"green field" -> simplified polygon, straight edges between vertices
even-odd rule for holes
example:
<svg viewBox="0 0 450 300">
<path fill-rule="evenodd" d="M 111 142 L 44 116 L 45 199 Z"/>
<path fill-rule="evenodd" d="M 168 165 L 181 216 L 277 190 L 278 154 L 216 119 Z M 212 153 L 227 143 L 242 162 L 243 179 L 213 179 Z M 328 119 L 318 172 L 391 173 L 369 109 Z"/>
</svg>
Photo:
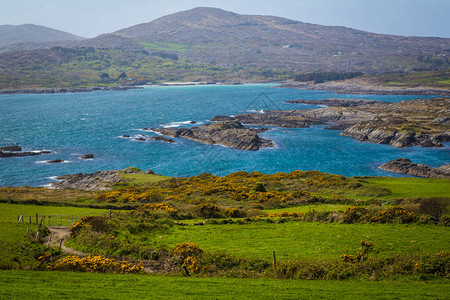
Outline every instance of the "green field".
<svg viewBox="0 0 450 300">
<path fill-rule="evenodd" d="M 384 281 L 353 280 L 349 281 L 315 281 L 264 279 L 214 278 L 182 277 L 131 275 L 60 272 L 9 271 L 0 271 L 0 280 L 3 284 L 0 290 L 0 299 L 40 299 L 44 298 L 67 299 L 163 299 L 299 299 L 444 299 L 448 296 L 450 289 L 448 282 Z"/>
<path fill-rule="evenodd" d="M 450 185 L 450 179 L 431 179 L 425 178 L 403 177 L 372 177 L 372 178 L 363 179 L 374 186 L 385 188 L 391 191 L 390 195 L 378 198 L 387 199 L 398 199 L 422 197 L 449 197 Z"/>
<path fill-rule="evenodd" d="M 27 217 L 30 216 L 35 216 L 36 213 L 40 215 L 72 215 L 80 217 L 91 214 L 97 215 L 109 213 L 109 210 L 103 209 L 82 208 L 74 207 L 45 206 L 27 205 L 16 204 L 0 203 L 0 222 L 6 222 L 17 221 L 17 216 L 22 214 Z M 25 218 L 25 222 L 29 219 Z"/>
<path fill-rule="evenodd" d="M 176 226 L 168 231 L 155 234 L 144 234 L 134 237 L 151 245 L 174 247 L 177 243 L 192 242 L 197 244 L 206 251 L 224 251 L 237 256 L 264 258 L 270 260 L 274 250 L 280 260 L 295 259 L 339 259 L 343 253 L 353 254 L 359 251 L 359 244 L 361 240 L 368 240 L 372 241 L 377 252 L 375 256 L 387 256 L 391 253 L 401 253 L 418 254 L 435 253 L 450 249 L 450 239 L 442 237 L 448 236 L 448 228 L 443 226 L 427 225 L 379 224 L 356 224 L 291 222 L 279 224 L 261 222 L 242 225 L 237 224 L 192 226 Z"/>
</svg>

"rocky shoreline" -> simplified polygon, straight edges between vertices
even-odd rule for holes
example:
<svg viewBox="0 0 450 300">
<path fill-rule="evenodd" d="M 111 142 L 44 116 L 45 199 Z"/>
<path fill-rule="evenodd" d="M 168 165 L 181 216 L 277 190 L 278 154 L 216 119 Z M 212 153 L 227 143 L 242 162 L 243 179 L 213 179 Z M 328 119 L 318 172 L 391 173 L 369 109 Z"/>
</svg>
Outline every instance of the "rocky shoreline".
<svg viewBox="0 0 450 300">
<path fill-rule="evenodd" d="M 97 190 L 106 190 L 110 189 L 111 184 L 122 182 L 122 180 L 119 174 L 121 172 L 118 170 L 110 170 L 106 171 L 99 171 L 92 173 L 82 173 L 66 175 L 63 175 L 56 178 L 58 181 L 50 184 L 50 188 L 63 189 L 73 189 L 94 191 Z"/>
<path fill-rule="evenodd" d="M 390 95 L 431 95 L 450 96 L 450 90 L 430 87 L 393 87 L 350 82 L 345 80 L 341 81 L 332 81 L 315 84 L 311 82 L 297 82 L 295 81 L 285 82 L 277 88 L 291 88 L 312 90 L 331 91 L 341 94 L 367 94 Z"/>
<path fill-rule="evenodd" d="M 274 147 L 273 142 L 259 137 L 258 133 L 266 131 L 266 129 L 255 129 L 246 127 L 237 121 L 223 121 L 215 123 L 209 123 L 201 126 L 189 128 L 153 128 L 151 130 L 173 138 L 178 138 L 180 137 L 207 144 L 216 144 L 243 150 L 249 150 L 253 151 L 268 147 Z"/>
<path fill-rule="evenodd" d="M 392 161 L 383 164 L 380 168 L 384 170 L 396 173 L 405 174 L 421 177 L 430 178 L 450 178 L 450 165 L 445 165 L 438 168 L 434 168 L 426 165 L 413 163 L 412 161 L 406 158 L 399 158 Z"/>
<path fill-rule="evenodd" d="M 309 100 L 294 100 L 290 103 L 298 103 L 324 105 L 329 105 L 329 107 L 314 109 L 279 111 L 264 111 L 264 113 L 257 113 L 239 114 L 233 117 L 225 116 L 216 116 L 210 120 L 215 121 L 238 121 L 245 124 L 291 128 L 306 128 L 312 125 L 328 125 L 325 129 L 342 130 L 340 135 L 354 138 L 360 141 L 382 144 L 389 144 L 396 147 L 420 146 L 425 147 L 443 147 L 442 142 L 450 142 L 450 98 L 441 98 L 437 99 L 430 99 L 410 100 L 394 103 L 369 100 L 347 99 L 329 99 L 313 101 Z"/>
<path fill-rule="evenodd" d="M 102 87 L 80 88 L 40 88 L 20 89 L 16 90 L 12 89 L 0 89 L 0 94 L 48 94 L 71 93 L 89 92 L 100 91 L 126 91 L 132 89 L 142 89 L 142 87 L 136 86 L 113 86 L 109 87 Z"/>
</svg>

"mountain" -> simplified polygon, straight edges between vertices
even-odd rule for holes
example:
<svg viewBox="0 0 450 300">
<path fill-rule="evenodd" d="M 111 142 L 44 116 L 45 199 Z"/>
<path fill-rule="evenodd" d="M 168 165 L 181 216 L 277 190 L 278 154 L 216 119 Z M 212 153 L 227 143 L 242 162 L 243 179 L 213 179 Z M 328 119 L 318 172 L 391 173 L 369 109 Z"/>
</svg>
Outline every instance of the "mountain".
<svg viewBox="0 0 450 300">
<path fill-rule="evenodd" d="M 44 43 L 64 41 L 79 41 L 84 39 L 84 38 L 65 32 L 42 26 L 30 24 L 26 24 L 22 25 L 0 25 L 0 47 L 3 47 L 15 44 L 34 43 Z"/>
<path fill-rule="evenodd" d="M 428 68 L 416 60 L 419 55 L 433 56 L 450 54 L 450 39 L 431 37 L 410 37 L 376 34 L 343 27 L 315 25 L 273 16 L 242 15 L 215 8 L 200 7 L 166 16 L 147 23 L 141 24 L 127 28 L 83 42 L 82 44 L 100 47 L 120 48 L 135 44 L 134 49 L 161 50 L 177 53 L 182 56 L 203 63 L 210 63 L 225 67 L 242 66 L 277 68 L 287 68 L 297 71 L 328 70 L 337 70 L 342 71 L 357 70 L 370 73 L 401 71 L 413 67 Z M 109 44 L 107 40 L 115 42 Z"/>
<path fill-rule="evenodd" d="M 41 42 L 50 36 L 56 40 L 64 37 L 78 39 L 60 42 L 32 43 L 17 43 L 0 50 L 0 90 L 15 90 L 37 88 L 56 88 L 89 87 L 109 85 L 138 84 L 163 81 L 278 82 L 295 78 L 299 74 L 318 71 L 323 75 L 329 73 L 335 75 L 364 73 L 368 74 L 399 73 L 422 70 L 429 71 L 450 69 L 450 39 L 434 37 L 411 37 L 377 34 L 344 27 L 315 25 L 273 16 L 243 15 L 214 8 L 201 7 L 166 16 L 155 20 L 89 39 L 80 40 L 72 35 L 57 35 L 50 29 L 53 34 L 39 34 L 35 31 L 34 37 Z M 26 34 L 17 33 L 14 39 L 25 41 Z M 126 81 L 121 74 L 127 74 Z M 27 25 L 37 30 L 34 25 Z"/>
</svg>

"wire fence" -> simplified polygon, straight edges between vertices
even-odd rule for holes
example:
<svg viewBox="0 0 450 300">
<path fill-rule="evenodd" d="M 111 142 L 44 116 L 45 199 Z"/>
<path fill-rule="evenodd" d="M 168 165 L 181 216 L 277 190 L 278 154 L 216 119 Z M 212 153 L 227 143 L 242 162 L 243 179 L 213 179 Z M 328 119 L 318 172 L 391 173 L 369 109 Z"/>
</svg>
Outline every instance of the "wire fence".
<svg viewBox="0 0 450 300">
<path fill-rule="evenodd" d="M 42 226 L 70 226 L 74 224 L 78 220 L 85 215 L 80 216 L 72 215 L 55 215 L 57 214 L 51 215 L 36 214 L 33 216 L 25 216 L 22 214 L 17 216 L 17 222 L 19 223 L 38 224 Z M 107 214 L 101 214 L 98 216 L 108 216 Z M 109 216 L 111 218 L 111 213 L 110 211 Z"/>
</svg>

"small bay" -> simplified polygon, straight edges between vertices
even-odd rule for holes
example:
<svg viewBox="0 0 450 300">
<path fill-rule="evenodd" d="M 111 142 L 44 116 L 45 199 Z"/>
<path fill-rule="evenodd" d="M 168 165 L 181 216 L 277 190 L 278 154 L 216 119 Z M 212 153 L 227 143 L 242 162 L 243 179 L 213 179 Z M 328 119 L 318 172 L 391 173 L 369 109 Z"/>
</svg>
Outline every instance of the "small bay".
<svg viewBox="0 0 450 300">
<path fill-rule="evenodd" d="M 191 176 L 206 172 L 222 176 L 235 171 L 259 171 L 264 173 L 285 172 L 296 170 L 316 170 L 348 176 L 400 176 L 379 169 L 380 164 L 399 157 L 406 157 L 415 162 L 427 164 L 436 167 L 449 162 L 450 156 L 449 145 L 441 149 L 415 147 L 403 148 L 359 142 L 351 138 L 339 136 L 340 131 L 324 130 L 324 126 L 297 129 L 275 128 L 260 135 L 274 141 L 278 147 L 251 152 L 214 145 L 206 145 L 179 138 L 172 144 L 156 141 L 139 142 L 132 139 L 142 134 L 155 135 L 140 129 L 167 126 L 194 126 L 203 124 L 216 115 L 227 115 L 271 109 L 297 109 L 314 108 L 314 106 L 284 103 L 288 100 L 299 99 L 349 98 L 370 99 L 393 102 L 412 99 L 429 98 L 434 96 L 341 95 L 332 92 L 274 88 L 276 84 L 255 84 L 251 85 L 223 86 L 219 85 L 170 87 L 147 87 L 143 89 L 129 91 L 31 95 L 27 94 L 9 95 L 0 95 L 0 146 L 19 145 L 25 150 L 49 149 L 54 153 L 28 157 L 0 158 L 0 186 L 42 186 L 52 181 L 50 177 L 66 174 L 123 168 L 133 166 L 144 170 L 151 169 L 157 173 L 169 176 Z M 94 160 L 81 160 L 80 156 L 87 153 L 94 153 Z M 49 164 L 44 161 L 62 159 L 65 163 Z M 195 125 L 188 125 L 188 121 L 197 121 Z M 130 135 L 131 139 L 122 138 L 123 135 Z"/>
</svg>

